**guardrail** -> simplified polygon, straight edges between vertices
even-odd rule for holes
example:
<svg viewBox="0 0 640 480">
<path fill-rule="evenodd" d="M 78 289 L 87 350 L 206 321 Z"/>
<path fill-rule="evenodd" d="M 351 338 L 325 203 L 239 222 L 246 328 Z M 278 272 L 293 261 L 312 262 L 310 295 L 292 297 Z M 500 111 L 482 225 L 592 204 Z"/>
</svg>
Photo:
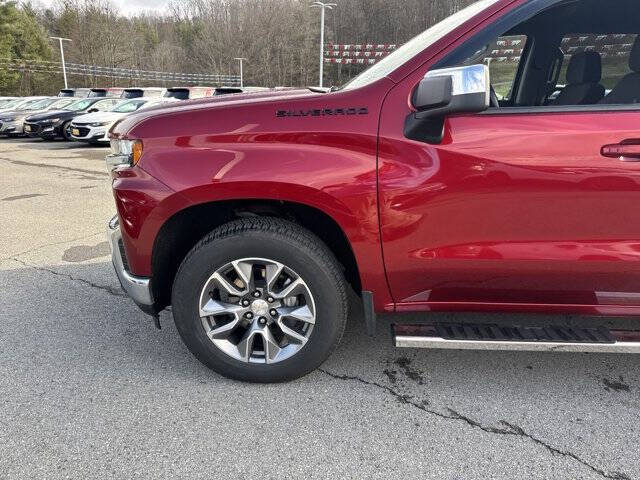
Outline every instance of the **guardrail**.
<svg viewBox="0 0 640 480">
<path fill-rule="evenodd" d="M 240 76 L 216 74 L 171 72 L 142 70 L 129 68 L 109 67 L 72 63 L 65 63 L 66 73 L 70 75 L 101 77 L 146 81 L 194 83 L 201 83 L 219 85 L 234 86 L 240 84 Z M 4 58 L 0 58 L 0 67 L 10 71 L 42 73 L 62 73 L 62 67 L 59 62 L 40 60 L 20 60 Z"/>
</svg>

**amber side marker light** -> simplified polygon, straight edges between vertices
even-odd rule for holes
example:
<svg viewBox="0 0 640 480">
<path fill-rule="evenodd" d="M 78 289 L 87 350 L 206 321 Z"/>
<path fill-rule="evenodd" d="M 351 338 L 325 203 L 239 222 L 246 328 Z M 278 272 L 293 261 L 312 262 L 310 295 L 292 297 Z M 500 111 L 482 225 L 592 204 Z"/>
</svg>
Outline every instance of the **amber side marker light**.
<svg viewBox="0 0 640 480">
<path fill-rule="evenodd" d="M 133 166 L 137 165 L 143 153 L 143 146 L 142 142 L 143 141 L 137 140 L 133 142 L 132 151 L 132 166 Z"/>
</svg>

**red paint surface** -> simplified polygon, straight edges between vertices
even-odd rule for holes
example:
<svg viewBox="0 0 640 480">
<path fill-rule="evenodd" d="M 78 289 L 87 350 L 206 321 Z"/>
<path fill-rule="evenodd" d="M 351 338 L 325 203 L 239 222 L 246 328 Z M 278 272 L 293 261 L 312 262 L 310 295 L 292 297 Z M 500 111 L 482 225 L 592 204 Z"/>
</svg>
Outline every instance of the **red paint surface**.
<svg viewBox="0 0 640 480">
<path fill-rule="evenodd" d="M 150 277 L 153 241 L 165 221 L 187 206 L 226 200 L 261 199 L 297 202 L 322 210 L 336 221 L 350 242 L 360 270 L 363 289 L 373 291 L 377 311 L 422 311 L 477 310 L 583 313 L 609 315 L 640 315 L 640 262 L 640 218 L 635 207 L 640 201 L 640 164 L 601 156 L 602 146 L 639 138 L 640 112 L 468 115 L 447 118 L 444 141 L 435 146 L 406 139 L 403 134 L 404 119 L 410 113 L 409 94 L 434 62 L 510 8 L 521 3 L 505 0 L 453 32 L 387 78 L 362 89 L 321 94 L 299 89 L 195 101 L 176 107 L 155 109 L 130 116 L 116 127 L 115 136 L 143 139 L 144 153 L 138 168 L 114 171 L 114 190 L 132 273 Z M 369 115 L 307 116 L 277 118 L 276 112 L 366 107 Z"/>
</svg>

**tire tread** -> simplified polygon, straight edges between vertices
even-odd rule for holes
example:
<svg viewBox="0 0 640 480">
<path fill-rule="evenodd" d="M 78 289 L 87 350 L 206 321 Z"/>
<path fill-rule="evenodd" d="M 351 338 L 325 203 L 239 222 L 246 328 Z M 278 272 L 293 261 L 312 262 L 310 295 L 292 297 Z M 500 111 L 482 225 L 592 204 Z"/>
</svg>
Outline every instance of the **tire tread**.
<svg viewBox="0 0 640 480">
<path fill-rule="evenodd" d="M 308 252 L 310 256 L 315 257 L 324 267 L 326 272 L 332 280 L 339 297 L 336 301 L 340 303 L 341 317 L 346 320 L 339 323 L 340 330 L 329 350 L 329 355 L 337 348 L 344 334 L 349 305 L 346 282 L 341 265 L 328 247 L 314 234 L 297 224 L 290 221 L 274 217 L 250 217 L 231 221 L 216 228 L 199 241 L 184 258 L 176 274 L 175 279 L 179 278 L 191 259 L 202 249 L 219 240 L 257 232 L 278 237 Z"/>
</svg>

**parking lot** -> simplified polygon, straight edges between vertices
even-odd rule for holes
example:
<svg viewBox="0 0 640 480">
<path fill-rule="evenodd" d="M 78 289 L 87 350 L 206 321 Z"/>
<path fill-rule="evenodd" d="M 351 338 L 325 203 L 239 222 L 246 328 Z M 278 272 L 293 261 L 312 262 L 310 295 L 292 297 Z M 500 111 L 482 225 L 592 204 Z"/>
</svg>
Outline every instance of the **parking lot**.
<svg viewBox="0 0 640 480">
<path fill-rule="evenodd" d="M 458 479 L 519 478 L 562 479 L 639 479 L 640 356 L 399 350 L 392 347 L 387 326 L 381 324 L 377 338 L 366 337 L 360 316 L 354 312 L 341 346 L 319 371 L 290 384 L 261 386 L 237 383 L 218 376 L 197 362 L 182 344 L 168 312 L 161 314 L 161 331 L 124 296 L 113 274 L 104 230 L 115 209 L 103 158 L 106 150 L 62 142 L 45 143 L 38 140 L 0 140 L 0 305 L 0 479 L 48 478 L 413 478 Z"/>
</svg>

